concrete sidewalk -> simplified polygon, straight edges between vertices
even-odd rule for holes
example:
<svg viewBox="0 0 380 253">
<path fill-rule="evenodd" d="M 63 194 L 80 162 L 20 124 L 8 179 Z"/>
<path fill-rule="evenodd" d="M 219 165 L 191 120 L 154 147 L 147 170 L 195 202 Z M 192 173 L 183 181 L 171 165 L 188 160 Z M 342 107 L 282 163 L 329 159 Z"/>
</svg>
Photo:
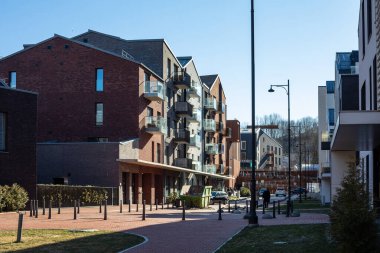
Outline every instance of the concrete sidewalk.
<svg viewBox="0 0 380 253">
<path fill-rule="evenodd" d="M 129 232 L 142 235 L 147 237 L 148 241 L 141 245 L 128 251 L 129 252 L 148 252 L 167 253 L 176 252 L 207 253 L 212 252 L 247 225 L 248 221 L 243 219 L 245 212 L 243 209 L 241 214 L 236 214 L 228 213 L 226 208 L 222 216 L 223 220 L 218 220 L 218 215 L 216 211 L 217 205 L 213 206 L 208 209 L 196 209 L 186 210 L 186 220 L 182 222 L 182 210 L 170 208 L 161 209 L 149 211 L 149 206 L 146 212 L 146 220 L 142 222 L 141 204 L 137 213 L 134 207 L 129 214 L 126 204 L 123 208 L 123 213 L 119 213 L 119 206 L 108 206 L 108 220 L 103 219 L 103 213 L 99 214 L 99 207 L 82 207 L 79 214 L 77 216 L 77 220 L 73 220 L 73 208 L 62 208 L 61 214 L 57 214 L 56 209 L 53 210 L 51 220 L 47 219 L 47 214 L 42 216 L 42 209 L 39 210 L 39 218 L 29 217 L 29 213 L 26 213 L 24 220 L 24 229 L 36 228 L 41 229 L 93 229 L 119 231 Z M 257 214 L 259 218 L 259 225 L 309 224 L 312 223 L 328 223 L 329 219 L 327 215 L 321 214 L 303 214 L 299 217 L 294 217 L 286 218 L 285 215 L 277 215 L 275 219 L 262 219 L 262 212 L 258 210 Z M 0 216 L 0 230 L 17 230 L 18 213 L 2 213 Z"/>
</svg>

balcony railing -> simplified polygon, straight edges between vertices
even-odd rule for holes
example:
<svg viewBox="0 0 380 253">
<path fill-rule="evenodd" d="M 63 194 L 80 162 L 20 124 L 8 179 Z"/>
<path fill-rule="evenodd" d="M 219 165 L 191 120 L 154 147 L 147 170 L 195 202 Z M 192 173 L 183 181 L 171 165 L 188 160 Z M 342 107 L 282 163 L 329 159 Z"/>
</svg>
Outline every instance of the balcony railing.
<svg viewBox="0 0 380 253">
<path fill-rule="evenodd" d="M 190 136 L 190 146 L 191 146 L 199 148 L 201 147 L 201 139 L 199 135 L 197 134 Z"/>
<path fill-rule="evenodd" d="M 232 136 L 232 129 L 227 127 L 228 128 L 225 128 L 224 134 L 226 138 L 231 138 Z"/>
<path fill-rule="evenodd" d="M 217 122 L 216 127 L 217 125 L 217 132 L 222 133 L 224 133 L 225 129 L 224 124 L 223 122 Z"/>
<path fill-rule="evenodd" d="M 201 163 L 197 161 L 193 161 L 192 164 L 192 169 L 196 171 L 202 171 L 202 168 Z"/>
<path fill-rule="evenodd" d="M 187 118 L 188 121 L 194 123 L 200 123 L 202 118 L 202 113 L 200 109 L 193 109 L 192 114 L 192 115 Z"/>
<path fill-rule="evenodd" d="M 197 97 L 201 97 L 201 94 L 202 90 L 200 85 L 199 84 L 199 83 L 192 81 L 191 85 L 188 91 L 188 95 L 190 98 Z"/>
<path fill-rule="evenodd" d="M 224 174 L 225 170 L 225 166 L 222 164 L 218 164 L 220 165 L 216 165 L 216 174 Z"/>
<path fill-rule="evenodd" d="M 145 81 L 144 86 L 144 97 L 152 101 L 160 101 L 164 100 L 165 90 L 165 85 L 162 83 L 158 81 Z"/>
<path fill-rule="evenodd" d="M 204 130 L 207 132 L 215 132 L 216 130 L 216 124 L 214 119 L 205 119 L 204 122 Z"/>
<path fill-rule="evenodd" d="M 175 166 L 185 168 L 192 169 L 192 159 L 186 158 L 175 158 L 174 160 L 174 164 Z"/>
<path fill-rule="evenodd" d="M 204 108 L 208 110 L 216 111 L 217 109 L 217 102 L 215 98 L 213 97 L 209 97 L 204 100 Z"/>
<path fill-rule="evenodd" d="M 178 116 L 185 117 L 192 117 L 193 107 L 190 103 L 186 102 L 176 102 L 175 105 L 175 112 Z"/>
<path fill-rule="evenodd" d="M 175 129 L 173 130 L 174 134 L 174 142 L 183 144 L 187 144 L 190 143 L 190 131 L 185 129 Z"/>
<path fill-rule="evenodd" d="M 219 152 L 219 145 L 214 143 L 207 143 L 205 146 L 205 153 L 211 155 L 217 155 Z"/>
<path fill-rule="evenodd" d="M 218 103 L 217 112 L 221 113 L 225 113 L 226 110 L 226 106 L 223 102 L 219 101 Z"/>
<path fill-rule="evenodd" d="M 187 89 L 191 87 L 191 79 L 190 75 L 185 72 L 181 71 L 179 72 L 175 72 L 173 76 L 173 84 L 176 88 L 181 89 Z"/>
<path fill-rule="evenodd" d="M 148 116 L 146 117 L 145 118 L 145 131 L 152 134 L 165 134 L 167 130 L 167 126 L 166 119 L 160 116 Z"/>
<path fill-rule="evenodd" d="M 216 165 L 205 165 L 204 168 L 205 168 L 205 172 L 207 173 L 216 174 Z"/>
</svg>

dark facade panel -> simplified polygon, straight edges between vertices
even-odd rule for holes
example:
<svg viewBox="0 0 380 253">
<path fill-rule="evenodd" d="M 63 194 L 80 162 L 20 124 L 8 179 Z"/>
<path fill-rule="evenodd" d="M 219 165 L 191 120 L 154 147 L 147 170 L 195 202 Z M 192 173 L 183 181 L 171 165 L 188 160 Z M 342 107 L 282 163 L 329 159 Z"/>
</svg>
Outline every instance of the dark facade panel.
<svg viewBox="0 0 380 253">
<path fill-rule="evenodd" d="M 341 78 L 341 110 L 359 110 L 359 76 L 357 75 L 342 75 Z"/>
</svg>

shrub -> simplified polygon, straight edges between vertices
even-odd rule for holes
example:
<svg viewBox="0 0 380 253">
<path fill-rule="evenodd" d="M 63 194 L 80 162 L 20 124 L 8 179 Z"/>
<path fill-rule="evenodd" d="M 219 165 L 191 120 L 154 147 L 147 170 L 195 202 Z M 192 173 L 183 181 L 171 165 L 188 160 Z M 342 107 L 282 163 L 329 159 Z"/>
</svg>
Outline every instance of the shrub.
<svg viewBox="0 0 380 253">
<path fill-rule="evenodd" d="M 175 204 L 176 200 L 179 199 L 179 196 L 177 192 L 172 192 L 167 198 L 169 203 L 174 204 Z"/>
<path fill-rule="evenodd" d="M 185 206 L 188 208 L 202 208 L 202 197 L 200 196 L 187 195 L 183 195 L 179 198 L 183 201 L 185 201 Z"/>
<path fill-rule="evenodd" d="M 25 208 L 26 204 L 28 200 L 28 194 L 23 187 L 22 187 L 15 183 L 11 186 L 6 185 L 4 186 L 0 186 L 0 211 L 4 208 L 5 211 L 17 211 Z"/>
<path fill-rule="evenodd" d="M 376 245 L 376 233 L 375 214 L 374 210 L 371 210 L 369 204 L 369 196 L 364 184 L 361 181 L 360 173 L 356 168 L 355 164 L 349 164 L 348 172 L 341 184 L 341 188 L 337 188 L 337 195 L 334 197 L 330 215 L 331 225 L 331 232 L 332 236 L 337 242 L 341 252 L 356 252 L 374 252 Z"/>
<path fill-rule="evenodd" d="M 246 187 L 241 187 L 240 190 L 240 196 L 245 197 L 247 197 L 251 195 L 250 189 L 249 189 Z"/>
</svg>

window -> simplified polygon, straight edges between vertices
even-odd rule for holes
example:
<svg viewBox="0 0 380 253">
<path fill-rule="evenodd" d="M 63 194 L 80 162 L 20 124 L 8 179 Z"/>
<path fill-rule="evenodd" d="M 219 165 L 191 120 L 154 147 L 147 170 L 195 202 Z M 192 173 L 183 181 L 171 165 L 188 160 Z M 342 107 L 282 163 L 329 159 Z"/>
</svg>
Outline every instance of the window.
<svg viewBox="0 0 380 253">
<path fill-rule="evenodd" d="M 103 80 L 104 72 L 102 68 L 98 68 L 97 70 L 96 68 L 96 91 L 100 92 L 103 91 Z"/>
<path fill-rule="evenodd" d="M 161 152 L 160 143 L 157 143 L 157 150 L 156 148 L 157 156 L 157 162 L 160 163 L 161 161 Z"/>
<path fill-rule="evenodd" d="M 363 57 L 364 59 L 365 51 L 365 17 L 364 13 L 365 15 L 364 8 L 364 0 L 362 3 L 361 10 L 361 14 L 362 30 L 362 47 Z"/>
<path fill-rule="evenodd" d="M 372 69 L 370 66 L 369 71 L 369 110 L 372 110 Z"/>
<path fill-rule="evenodd" d="M 333 94 L 335 89 L 335 82 L 333 81 L 327 81 L 326 83 L 327 93 L 329 94 Z"/>
<path fill-rule="evenodd" d="M 168 57 L 167 62 L 167 77 L 168 79 L 171 75 L 171 61 Z"/>
<path fill-rule="evenodd" d="M 377 94 L 378 90 L 377 89 L 377 76 L 376 69 L 377 71 L 376 55 L 375 56 L 373 60 L 373 70 L 374 68 L 373 75 L 372 83 L 373 87 L 373 93 L 374 99 L 373 97 L 374 105 L 374 110 L 376 110 L 378 109 L 377 104 L 377 98 L 378 100 Z"/>
<path fill-rule="evenodd" d="M 96 103 L 96 125 L 98 126 L 102 126 L 103 124 L 103 103 Z"/>
<path fill-rule="evenodd" d="M 361 88 L 361 110 L 366 110 L 366 82 L 364 82 Z"/>
<path fill-rule="evenodd" d="M 5 151 L 6 149 L 6 114 L 4 113 L 0 113 L 0 151 Z"/>
<path fill-rule="evenodd" d="M 334 109 L 328 109 L 328 116 L 329 122 L 329 126 L 334 126 L 335 123 L 334 118 Z"/>
<path fill-rule="evenodd" d="M 277 156 L 277 147 L 275 147 L 275 153 Z"/>
<path fill-rule="evenodd" d="M 246 160 L 246 152 L 241 152 L 241 160 Z"/>
<path fill-rule="evenodd" d="M 279 155 L 281 155 L 281 148 L 278 149 Z"/>
<path fill-rule="evenodd" d="M 278 165 L 281 165 L 281 158 L 278 158 Z"/>
<path fill-rule="evenodd" d="M 153 116 L 153 109 L 149 107 L 147 107 L 147 115 L 148 117 Z"/>
<path fill-rule="evenodd" d="M 9 73 L 9 81 L 10 79 L 9 86 L 12 88 L 16 88 L 16 73 L 17 72 L 13 71 Z"/>
<path fill-rule="evenodd" d="M 242 141 L 241 144 L 241 150 L 246 150 L 246 141 Z"/>
<path fill-rule="evenodd" d="M 372 34 L 372 0 L 367 0 L 367 27 L 368 41 L 368 43 L 370 39 Z"/>
<path fill-rule="evenodd" d="M 144 72 L 144 81 L 150 81 L 150 75 L 148 73 Z"/>
</svg>

